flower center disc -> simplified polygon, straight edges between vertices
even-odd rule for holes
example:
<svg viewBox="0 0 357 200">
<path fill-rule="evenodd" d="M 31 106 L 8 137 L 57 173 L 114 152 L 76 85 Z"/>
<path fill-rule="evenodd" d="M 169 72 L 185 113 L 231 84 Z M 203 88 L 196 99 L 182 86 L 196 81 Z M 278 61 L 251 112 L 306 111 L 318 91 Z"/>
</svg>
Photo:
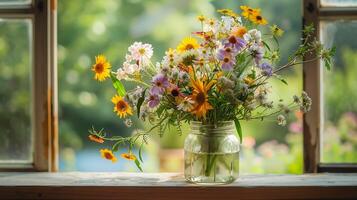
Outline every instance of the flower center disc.
<svg viewBox="0 0 357 200">
<path fill-rule="evenodd" d="M 146 54 L 145 53 L 145 49 L 141 48 L 140 50 L 139 48 L 139 53 L 142 55 Z"/>
<path fill-rule="evenodd" d="M 102 73 L 104 70 L 103 64 L 102 63 L 98 63 L 97 65 L 96 63 L 95 70 L 97 73 Z"/>
<path fill-rule="evenodd" d="M 229 37 L 228 41 L 233 44 L 237 43 L 237 41 L 235 37 L 234 36 L 230 36 L 232 37 Z"/>
<path fill-rule="evenodd" d="M 106 159 L 112 160 L 110 159 L 112 159 L 112 155 L 109 153 L 105 153 L 105 155 L 104 155 Z"/>
<path fill-rule="evenodd" d="M 204 103 L 206 98 L 205 99 L 205 94 L 201 92 L 199 93 L 198 93 L 196 97 L 196 101 L 199 105 Z"/>
<path fill-rule="evenodd" d="M 121 111 L 125 111 L 126 109 L 126 104 L 123 102 L 118 102 L 117 107 L 117 109 Z"/>
<path fill-rule="evenodd" d="M 179 95 L 179 91 L 177 89 L 173 89 L 171 92 L 172 96 L 176 97 L 177 96 Z"/>
<path fill-rule="evenodd" d="M 187 44 L 185 48 L 187 50 L 193 49 L 194 48 L 192 44 Z"/>
</svg>

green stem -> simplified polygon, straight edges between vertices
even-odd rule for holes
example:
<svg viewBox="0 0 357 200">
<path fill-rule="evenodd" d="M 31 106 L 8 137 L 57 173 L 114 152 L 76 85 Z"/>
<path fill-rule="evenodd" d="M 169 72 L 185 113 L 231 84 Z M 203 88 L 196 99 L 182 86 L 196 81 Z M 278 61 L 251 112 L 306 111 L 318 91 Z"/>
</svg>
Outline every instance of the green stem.
<svg viewBox="0 0 357 200">
<path fill-rule="evenodd" d="M 213 154 L 212 156 L 213 147 L 213 143 L 215 142 L 213 138 L 210 138 L 208 144 L 208 150 L 207 154 L 206 163 L 205 176 L 208 177 L 211 175 L 212 169 L 212 167 L 214 171 L 215 169 L 214 165 L 215 166 L 217 155 Z M 215 179 L 216 174 L 214 172 L 214 181 Z M 210 137 L 210 133 L 208 133 L 209 136 L 207 137 Z"/>
</svg>

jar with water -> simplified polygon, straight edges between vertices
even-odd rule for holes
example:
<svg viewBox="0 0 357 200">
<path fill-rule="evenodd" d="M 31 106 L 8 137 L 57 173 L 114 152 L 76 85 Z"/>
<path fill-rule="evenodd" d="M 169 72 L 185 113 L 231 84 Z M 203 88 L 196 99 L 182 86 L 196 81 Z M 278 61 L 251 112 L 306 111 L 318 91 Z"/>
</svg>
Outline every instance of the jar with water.
<svg viewBox="0 0 357 200">
<path fill-rule="evenodd" d="M 238 178 L 239 172 L 239 160 L 240 142 L 237 136 L 237 132 L 235 126 L 234 121 L 229 121 L 219 122 L 216 124 L 204 124 L 195 121 L 191 123 L 191 131 L 186 138 L 184 143 L 185 159 L 185 170 L 184 172 L 186 180 L 193 183 L 202 184 L 225 184 L 233 182 Z"/>
</svg>

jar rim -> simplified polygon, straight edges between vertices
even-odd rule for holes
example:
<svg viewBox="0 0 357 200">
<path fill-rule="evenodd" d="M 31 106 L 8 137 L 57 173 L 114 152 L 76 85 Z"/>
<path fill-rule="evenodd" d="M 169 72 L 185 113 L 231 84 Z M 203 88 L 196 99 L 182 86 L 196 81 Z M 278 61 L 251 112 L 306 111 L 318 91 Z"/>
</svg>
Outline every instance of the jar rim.
<svg viewBox="0 0 357 200">
<path fill-rule="evenodd" d="M 228 120 L 226 121 L 219 121 L 215 124 L 204 124 L 200 121 L 191 121 L 190 124 L 192 126 L 197 126 L 212 127 L 217 127 L 233 125 L 234 123 L 234 121 L 232 120 Z"/>
<path fill-rule="evenodd" d="M 196 133 L 207 135 L 205 134 L 226 134 L 230 132 L 230 131 L 227 130 L 236 130 L 236 128 L 233 120 L 229 121 L 220 121 L 216 123 L 218 124 L 202 124 L 202 122 L 198 121 L 191 121 L 190 125 L 191 129 L 191 130 L 195 130 L 199 132 Z M 226 132 L 227 131 L 229 132 Z"/>
</svg>

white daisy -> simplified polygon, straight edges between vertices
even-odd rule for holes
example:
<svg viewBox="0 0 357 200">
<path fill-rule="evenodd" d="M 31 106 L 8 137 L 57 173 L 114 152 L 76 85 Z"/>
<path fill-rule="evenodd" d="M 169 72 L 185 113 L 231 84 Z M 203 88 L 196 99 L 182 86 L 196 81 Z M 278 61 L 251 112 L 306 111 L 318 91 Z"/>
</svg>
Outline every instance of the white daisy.
<svg viewBox="0 0 357 200">
<path fill-rule="evenodd" d="M 151 44 L 144 44 L 140 42 L 134 42 L 128 49 L 128 50 L 131 54 L 132 59 L 138 61 L 138 62 L 141 67 L 143 66 L 147 66 L 150 62 L 150 60 L 153 54 L 153 49 Z"/>
<path fill-rule="evenodd" d="M 189 97 L 185 97 L 182 101 L 177 107 L 180 111 L 181 110 L 188 112 L 192 110 L 193 108 L 194 101 L 190 98 Z"/>
</svg>

